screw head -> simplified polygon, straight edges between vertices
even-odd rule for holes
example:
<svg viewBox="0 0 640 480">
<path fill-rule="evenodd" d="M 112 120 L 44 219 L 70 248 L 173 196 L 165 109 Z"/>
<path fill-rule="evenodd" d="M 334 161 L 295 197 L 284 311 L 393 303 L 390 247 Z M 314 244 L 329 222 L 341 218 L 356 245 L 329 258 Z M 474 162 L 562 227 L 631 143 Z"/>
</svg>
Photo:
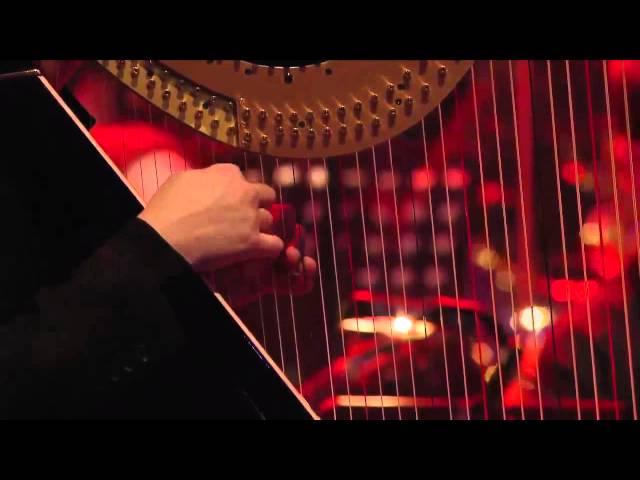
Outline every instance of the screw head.
<svg viewBox="0 0 640 480">
<path fill-rule="evenodd" d="M 296 123 L 298 120 L 298 116 L 297 112 L 292 112 L 289 117 L 290 121 L 294 123 Z"/>
<path fill-rule="evenodd" d="M 181 101 L 179 105 L 179 111 L 181 112 L 185 112 L 187 108 L 187 104 L 186 101 Z"/>
<path fill-rule="evenodd" d="M 151 90 L 152 89 L 154 89 L 156 85 L 156 81 L 153 79 L 151 79 L 147 81 L 147 88 Z"/>
<path fill-rule="evenodd" d="M 411 79 L 411 71 L 409 70 L 404 70 L 403 75 L 403 79 L 406 83 L 407 82 Z"/>
<path fill-rule="evenodd" d="M 264 110 L 260 110 L 259 114 L 258 115 L 260 121 L 262 121 L 266 120 L 267 116 L 267 112 Z"/>
<path fill-rule="evenodd" d="M 322 112 L 322 118 L 325 122 L 326 121 L 329 119 L 330 113 L 328 109 L 323 109 Z"/>
<path fill-rule="evenodd" d="M 427 82 L 426 84 L 423 84 L 421 88 L 421 92 L 423 100 L 427 100 L 429 98 L 430 94 L 431 87 L 430 86 Z"/>
<path fill-rule="evenodd" d="M 329 138 L 331 135 L 331 131 L 330 127 L 325 127 L 323 133 L 323 134 L 325 138 Z"/>
<path fill-rule="evenodd" d="M 358 113 L 361 112 L 362 108 L 362 103 L 359 101 L 357 101 L 354 105 L 354 112 Z"/>
<path fill-rule="evenodd" d="M 211 122 L 211 128 L 214 129 L 214 130 L 219 128 L 219 120 L 217 119 L 213 119 Z"/>
<path fill-rule="evenodd" d="M 440 77 L 442 77 L 446 76 L 447 72 L 447 68 L 444 66 L 442 66 L 438 68 L 438 73 Z"/>
<path fill-rule="evenodd" d="M 315 133 L 314 129 L 309 129 L 307 133 L 307 137 L 310 139 L 313 139 L 315 137 Z"/>
<path fill-rule="evenodd" d="M 242 114 L 244 119 L 247 120 L 249 119 L 250 115 L 250 109 L 246 107 L 243 110 Z"/>
<path fill-rule="evenodd" d="M 162 94 L 162 98 L 166 100 L 170 98 L 171 92 L 168 90 L 164 90 Z"/>
<path fill-rule="evenodd" d="M 203 111 L 201 110 L 197 110 L 195 114 L 195 119 L 197 120 L 201 120 L 203 117 Z"/>
<path fill-rule="evenodd" d="M 267 136 L 268 135 L 262 135 L 260 142 L 261 145 L 267 145 L 269 140 Z"/>
<path fill-rule="evenodd" d="M 293 127 L 295 128 L 292 128 L 291 135 L 294 137 L 298 137 L 299 135 L 299 129 L 297 127 Z M 311 129 L 310 132 L 312 131 Z"/>
<path fill-rule="evenodd" d="M 283 120 L 283 114 L 281 112 L 277 112 L 275 116 L 275 120 L 277 123 L 281 123 Z"/>
<path fill-rule="evenodd" d="M 139 67 L 137 66 L 133 66 L 131 70 L 131 77 L 133 78 L 137 78 L 139 74 Z"/>
<path fill-rule="evenodd" d="M 339 127 L 339 132 L 341 136 L 342 136 L 346 135 L 347 131 L 347 126 L 343 124 Z"/>
</svg>

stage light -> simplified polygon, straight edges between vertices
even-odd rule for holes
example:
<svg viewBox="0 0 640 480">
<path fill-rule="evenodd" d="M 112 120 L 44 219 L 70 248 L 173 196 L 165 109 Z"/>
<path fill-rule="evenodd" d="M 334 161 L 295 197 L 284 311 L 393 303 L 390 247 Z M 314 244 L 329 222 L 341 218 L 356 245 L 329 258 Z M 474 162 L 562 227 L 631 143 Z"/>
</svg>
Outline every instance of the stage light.
<svg viewBox="0 0 640 480">
<path fill-rule="evenodd" d="M 474 256 L 474 260 L 477 265 L 485 270 L 494 269 L 496 268 L 500 261 L 500 257 L 496 251 L 485 247 L 480 247 L 476 252 Z"/>
<path fill-rule="evenodd" d="M 328 183 L 329 179 L 329 175 L 328 171 L 323 167 L 325 166 L 314 166 L 309 170 L 307 175 L 307 179 L 312 188 L 316 190 L 320 190 L 325 189 Z"/>
<path fill-rule="evenodd" d="M 435 239 L 436 247 L 436 251 L 438 255 L 447 255 L 451 253 L 451 240 L 448 234 L 438 233 Z"/>
<path fill-rule="evenodd" d="M 360 177 L 358 177 L 358 170 L 355 168 L 345 168 L 342 172 L 341 177 L 343 185 L 349 188 L 364 188 L 368 185 L 369 181 L 369 175 L 367 171 L 360 169 Z"/>
<path fill-rule="evenodd" d="M 424 168 L 413 170 L 412 175 L 412 184 L 414 191 L 418 192 L 422 192 L 433 187 L 437 182 L 437 176 L 431 171 Z"/>
<path fill-rule="evenodd" d="M 341 320 L 341 328 L 345 331 L 371 334 L 375 333 L 399 340 L 411 340 L 427 338 L 437 331 L 437 326 L 432 322 L 420 319 L 416 319 L 404 314 L 400 314 L 394 317 L 382 316 L 351 317 Z"/>
<path fill-rule="evenodd" d="M 415 278 L 415 273 L 411 267 L 405 266 L 402 270 L 399 266 L 394 268 L 391 272 L 391 284 L 396 288 L 400 288 L 404 285 L 405 287 L 410 285 L 414 282 Z"/>
<path fill-rule="evenodd" d="M 382 244 L 380 236 L 372 234 L 367 235 L 366 243 L 368 254 L 375 256 L 382 254 Z"/>
<path fill-rule="evenodd" d="M 462 212 L 462 210 L 457 202 L 450 202 L 449 207 L 445 201 L 437 208 L 436 215 L 440 222 L 447 224 L 451 221 L 452 223 L 456 221 L 459 217 Z"/>
<path fill-rule="evenodd" d="M 413 226 L 414 223 L 419 225 L 424 223 L 428 217 L 429 213 L 428 210 L 422 202 L 417 202 L 410 200 L 404 202 L 401 207 L 401 217 L 403 224 Z"/>
<path fill-rule="evenodd" d="M 403 233 L 401 237 L 401 245 L 403 257 L 410 258 L 414 256 L 417 252 L 416 235 L 412 233 Z"/>
<path fill-rule="evenodd" d="M 378 185 L 381 190 L 392 190 L 399 186 L 399 177 L 396 175 L 392 175 L 392 172 L 389 170 L 381 170 L 378 175 Z"/>
<path fill-rule="evenodd" d="M 309 224 L 313 224 L 314 218 L 315 217 L 316 222 L 322 221 L 326 213 L 326 209 L 323 203 L 318 201 L 314 201 L 313 205 L 310 200 L 304 204 L 303 209 L 303 219 L 305 223 Z"/>
<path fill-rule="evenodd" d="M 511 273 L 507 270 L 501 270 L 496 273 L 495 282 L 498 289 L 504 292 L 510 292 L 514 285 L 515 280 L 515 276 L 511 271 Z"/>
<path fill-rule="evenodd" d="M 440 267 L 440 273 L 437 272 L 434 266 L 425 269 L 423 278 L 426 286 L 430 288 L 435 288 L 439 285 L 441 285 L 449 280 L 449 274 Z"/>
<path fill-rule="evenodd" d="M 393 321 L 392 326 L 393 331 L 403 334 L 407 334 L 413 327 L 413 320 L 408 317 L 403 315 L 400 315 L 395 317 Z"/>
<path fill-rule="evenodd" d="M 496 358 L 495 353 L 491 346 L 484 342 L 473 342 L 471 345 L 471 358 L 473 362 L 482 367 L 487 367 L 496 364 Z"/>
<path fill-rule="evenodd" d="M 536 333 L 547 327 L 551 321 L 551 317 L 549 309 L 545 307 L 534 305 L 533 307 L 529 306 L 521 309 L 517 312 L 518 322 L 518 327 L 525 330 L 532 332 L 535 330 Z M 513 315 L 510 322 L 511 328 L 515 330 L 515 325 Z"/>
<path fill-rule="evenodd" d="M 299 168 L 292 164 L 282 164 L 274 170 L 273 173 L 273 181 L 275 185 L 283 187 L 291 187 L 300 180 L 300 173 Z"/>
<path fill-rule="evenodd" d="M 580 234 L 583 241 L 585 245 L 594 246 L 600 246 L 600 231 L 598 223 L 592 222 L 586 222 L 583 226 Z"/>
<path fill-rule="evenodd" d="M 380 272 L 378 268 L 374 266 L 370 266 L 369 269 L 365 268 L 359 269 L 356 276 L 356 281 L 359 287 L 367 289 L 369 288 L 369 281 L 371 284 L 371 286 L 375 286 L 379 283 L 381 276 Z"/>
<path fill-rule="evenodd" d="M 448 169 L 446 173 L 447 179 L 447 184 L 449 189 L 452 190 L 462 189 L 468 185 L 470 178 L 466 171 L 460 168 L 453 167 Z"/>
</svg>

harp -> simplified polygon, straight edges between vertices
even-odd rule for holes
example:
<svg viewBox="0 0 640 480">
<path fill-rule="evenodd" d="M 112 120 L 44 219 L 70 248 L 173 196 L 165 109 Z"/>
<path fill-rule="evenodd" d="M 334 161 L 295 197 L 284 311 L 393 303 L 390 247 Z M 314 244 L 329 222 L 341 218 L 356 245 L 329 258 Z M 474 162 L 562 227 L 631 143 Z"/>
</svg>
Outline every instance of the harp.
<svg viewBox="0 0 640 480">
<path fill-rule="evenodd" d="M 241 325 L 321 419 L 637 419 L 637 393 L 640 242 L 634 162 L 638 153 L 640 63 L 628 61 L 309 61 L 296 64 L 274 61 L 103 60 L 84 64 L 68 85 L 98 122 L 91 132 L 138 194 L 145 200 L 173 173 L 218 162 L 236 162 L 251 180 L 273 184 L 282 202 L 292 204 L 307 230 L 306 253 L 317 258 L 319 273 L 314 291 L 304 297 L 266 295 L 235 313 Z M 215 294 L 223 301 L 230 294 L 222 287 Z M 56 69 L 48 77 L 56 84 Z"/>
</svg>

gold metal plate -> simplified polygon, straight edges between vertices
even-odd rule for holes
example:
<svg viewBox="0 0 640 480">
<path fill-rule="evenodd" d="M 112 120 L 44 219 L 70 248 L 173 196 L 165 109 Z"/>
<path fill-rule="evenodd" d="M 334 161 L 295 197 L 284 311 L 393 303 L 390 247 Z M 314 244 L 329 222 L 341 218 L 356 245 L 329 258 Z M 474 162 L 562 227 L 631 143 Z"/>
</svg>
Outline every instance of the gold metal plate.
<svg viewBox="0 0 640 480">
<path fill-rule="evenodd" d="M 272 67 L 241 61 L 160 60 L 156 61 L 111 61 L 100 63 L 124 83 L 158 107 L 195 129 L 217 140 L 252 151 L 280 157 L 298 158 L 336 156 L 360 150 L 399 134 L 416 123 L 440 103 L 450 92 L 471 66 L 472 61 L 432 60 L 328 61 L 304 67 Z"/>
</svg>

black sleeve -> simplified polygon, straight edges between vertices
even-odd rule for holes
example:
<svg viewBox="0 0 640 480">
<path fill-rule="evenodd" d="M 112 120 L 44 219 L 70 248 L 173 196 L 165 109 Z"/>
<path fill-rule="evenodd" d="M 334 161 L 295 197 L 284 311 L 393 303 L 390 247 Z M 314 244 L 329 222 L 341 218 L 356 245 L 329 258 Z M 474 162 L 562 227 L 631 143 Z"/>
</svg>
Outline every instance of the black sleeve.
<svg viewBox="0 0 640 480">
<path fill-rule="evenodd" d="M 130 379 L 143 374 L 155 362 L 173 354 L 184 344 L 184 334 L 171 300 L 173 285 L 182 282 L 201 282 L 184 259 L 176 252 L 145 222 L 136 219 L 106 243 L 78 268 L 66 283 L 41 290 L 29 310 L 0 324 L 0 418 L 43 418 L 78 415 L 90 405 L 109 401 Z"/>
</svg>

